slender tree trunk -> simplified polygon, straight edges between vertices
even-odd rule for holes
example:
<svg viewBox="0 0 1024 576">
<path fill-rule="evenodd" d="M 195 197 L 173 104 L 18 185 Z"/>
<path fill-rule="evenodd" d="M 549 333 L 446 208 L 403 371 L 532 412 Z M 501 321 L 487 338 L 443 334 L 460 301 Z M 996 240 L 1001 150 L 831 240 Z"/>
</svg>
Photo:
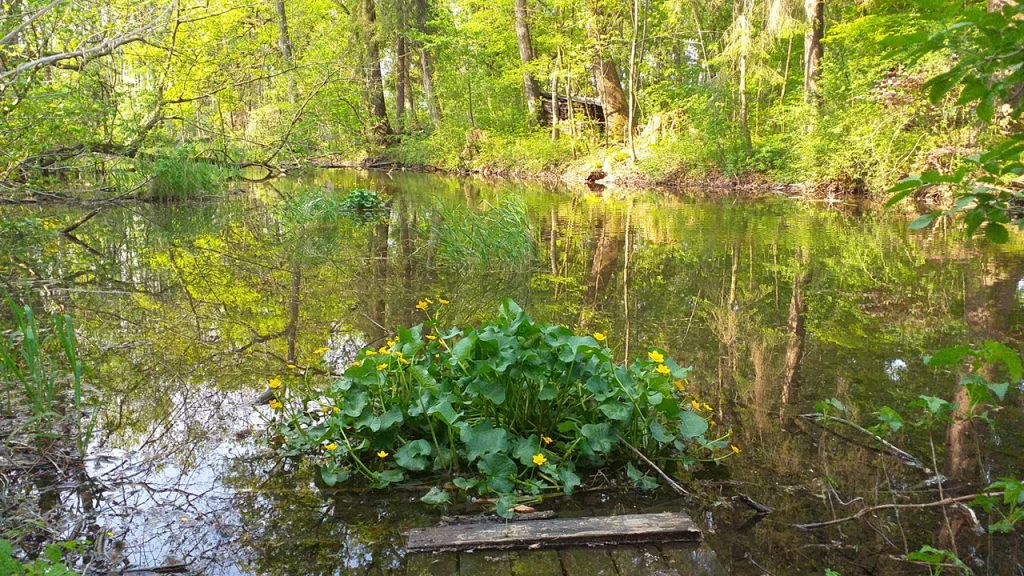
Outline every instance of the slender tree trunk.
<svg viewBox="0 0 1024 576">
<path fill-rule="evenodd" d="M 701 65 L 702 77 L 700 73 L 698 76 L 698 83 L 706 82 L 710 81 L 709 59 L 705 42 L 702 28 L 697 8 L 695 3 L 691 2 L 690 5 L 692 16 L 700 45 L 700 52 L 699 56 Z"/>
<path fill-rule="evenodd" d="M 286 9 L 285 4 L 285 0 L 275 0 L 275 7 L 277 12 L 279 32 L 278 45 L 283 60 L 286 66 L 290 68 L 294 66 L 293 50 L 289 34 Z M 288 73 L 289 92 L 288 93 L 289 102 L 293 105 L 296 101 L 296 86 L 293 74 Z"/>
<path fill-rule="evenodd" d="M 524 89 L 529 115 L 529 120 L 532 124 L 540 118 L 540 89 L 538 84 L 529 69 L 529 65 L 535 59 L 530 32 L 526 0 L 514 0 L 514 13 L 515 29 L 520 56 L 523 67 L 523 75 Z"/>
<path fill-rule="evenodd" d="M 809 29 L 805 32 L 804 85 L 804 97 L 806 102 L 818 103 L 819 97 L 817 83 L 820 76 L 820 63 L 823 51 L 822 44 L 824 29 L 824 0 L 805 0 L 805 11 Z"/>
<path fill-rule="evenodd" d="M 745 148 L 749 152 L 752 148 L 749 124 L 749 115 L 747 93 L 747 62 L 751 41 L 751 28 L 750 19 L 751 13 L 749 0 L 743 3 L 743 11 L 739 18 L 738 26 L 740 34 L 740 42 L 738 58 L 738 76 L 739 120 L 741 133 Z"/>
<path fill-rule="evenodd" d="M 789 38 L 784 66 L 781 91 L 779 100 L 780 104 L 784 103 L 787 92 L 787 88 L 789 77 L 793 42 L 793 38 L 791 35 Z"/>
<path fill-rule="evenodd" d="M 419 48 L 419 54 L 423 92 L 432 121 L 436 126 L 441 122 L 442 112 L 433 86 L 433 64 L 431 55 L 428 49 L 420 43 Z M 417 27 L 422 35 L 429 35 L 431 32 L 427 23 L 428 11 L 427 0 L 416 0 L 415 6 Z"/>
<path fill-rule="evenodd" d="M 636 103 L 635 98 L 637 82 L 637 46 L 639 31 L 639 0 L 633 0 L 631 14 L 632 29 L 630 47 L 628 88 L 629 86 L 628 103 L 627 128 L 626 129 L 628 143 L 632 160 L 636 162 L 637 158 L 634 141 L 634 136 L 636 117 Z"/>
<path fill-rule="evenodd" d="M 382 73 L 380 63 L 380 51 L 377 36 L 376 16 L 374 0 L 360 0 L 360 4 L 362 19 L 365 56 L 363 66 L 369 112 L 375 124 L 371 127 L 375 138 L 378 142 L 384 142 L 392 132 L 388 119 L 384 94 Z"/>
<path fill-rule="evenodd" d="M 559 140 L 559 126 L 560 104 L 558 93 L 558 76 L 559 68 L 558 64 L 561 59 L 561 50 L 559 49 L 558 59 L 556 60 L 556 64 L 553 68 L 550 79 L 551 107 L 551 136 L 553 142 Z M 568 108 L 572 106 L 571 99 L 567 103 Z"/>
<path fill-rule="evenodd" d="M 403 123 L 403 119 L 405 110 L 408 75 L 408 63 L 407 44 L 404 36 L 399 36 L 397 41 L 396 52 L 396 107 L 395 111 L 396 123 L 400 130 Z"/>
<path fill-rule="evenodd" d="M 476 128 L 476 122 L 474 110 L 473 91 L 472 79 L 468 69 L 464 69 L 464 73 L 466 80 L 468 116 L 471 127 Z"/>
</svg>

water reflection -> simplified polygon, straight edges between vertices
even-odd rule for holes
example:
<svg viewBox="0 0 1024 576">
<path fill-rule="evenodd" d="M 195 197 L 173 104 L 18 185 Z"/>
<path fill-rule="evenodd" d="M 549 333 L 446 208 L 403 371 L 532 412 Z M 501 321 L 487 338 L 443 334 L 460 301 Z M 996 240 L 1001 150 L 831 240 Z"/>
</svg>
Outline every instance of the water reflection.
<svg viewBox="0 0 1024 576">
<path fill-rule="evenodd" d="M 793 420 L 819 399 L 837 398 L 861 421 L 880 405 L 899 406 L 924 393 L 959 401 L 955 378 L 924 369 L 921 354 L 960 339 L 1019 339 L 1021 248 L 968 246 L 940 230 L 911 239 L 900 220 L 878 215 L 851 215 L 780 201 L 721 203 L 591 194 L 412 174 L 322 172 L 255 186 L 245 194 L 216 204 L 180 206 L 133 205 L 107 209 L 76 230 L 77 242 L 56 237 L 5 243 L 1 276 L 8 290 L 75 313 L 103 414 L 85 471 L 95 487 L 88 495 L 92 534 L 115 533 L 104 553 L 113 565 L 158 566 L 183 562 L 196 572 L 275 574 L 402 570 L 401 529 L 435 522 L 438 514 L 418 504 L 419 491 L 322 493 L 304 465 L 271 459 L 253 403 L 272 376 L 316 380 L 337 369 L 361 346 L 381 341 L 397 326 L 418 322 L 414 302 L 425 294 L 450 296 L 453 323 L 478 322 L 492 315 L 502 297 L 513 297 L 537 318 L 606 334 L 622 358 L 657 345 L 696 369 L 690 386 L 718 411 L 719 426 L 731 428 L 744 454 L 706 477 L 691 480 L 713 504 L 689 510 L 712 530 L 709 543 L 717 562 L 733 573 L 820 573 L 826 565 L 842 572 L 902 573 L 909 567 L 892 559 L 925 543 L 948 542 L 967 550 L 968 536 L 937 513 L 902 519 L 900 525 L 847 524 L 840 535 L 792 530 L 791 523 L 841 516 L 864 503 L 891 502 L 894 491 L 921 490 L 922 475 L 894 460 Z M 994 433 L 960 417 L 936 440 L 939 469 L 964 487 L 1019 470 L 1020 425 L 998 428 L 999 448 L 989 446 Z M 366 223 L 292 210 L 293 200 L 312 190 L 347 190 L 358 185 L 381 190 L 392 199 L 383 218 Z M 972 535 L 971 554 L 1002 573 L 1020 566 L 1012 543 L 992 546 Z M 45 217 L 71 222 L 82 215 L 75 209 L 7 210 L 4 218 Z M 759 523 L 730 498 L 740 492 L 776 509 Z M 84 507 L 87 497 L 57 490 L 58 500 L 39 503 L 49 508 Z M 566 501 L 563 508 L 615 509 L 615 497 L 594 506 Z M 1020 422 L 1019 406 L 999 415 L 1006 422 Z M 329 346 L 328 363 L 315 350 Z"/>
</svg>

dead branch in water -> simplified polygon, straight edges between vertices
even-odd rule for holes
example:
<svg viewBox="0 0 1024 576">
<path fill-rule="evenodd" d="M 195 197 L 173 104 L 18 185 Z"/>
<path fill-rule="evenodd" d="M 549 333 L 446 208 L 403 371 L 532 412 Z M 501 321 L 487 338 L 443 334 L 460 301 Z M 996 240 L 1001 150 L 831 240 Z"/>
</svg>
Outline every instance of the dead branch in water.
<svg viewBox="0 0 1024 576">
<path fill-rule="evenodd" d="M 899 448 L 872 432 L 851 421 L 835 416 L 819 413 L 801 414 L 800 418 L 807 421 L 840 438 L 861 446 L 875 450 L 893 456 L 905 464 L 923 471 L 929 475 L 934 472 L 923 464 L 918 458 Z M 823 425 L 822 420 L 834 421 L 869 436 L 881 445 L 883 449 L 869 447 L 846 437 Z"/>
<path fill-rule="evenodd" d="M 983 495 L 994 496 L 999 496 L 1003 494 L 1002 490 L 996 492 L 978 493 L 955 497 L 951 497 L 932 502 L 912 504 L 885 504 L 863 508 L 853 515 L 822 522 L 803 524 L 795 524 L 794 527 L 804 530 L 812 530 L 840 524 L 857 519 L 861 518 L 871 513 L 884 510 L 895 510 L 920 509 L 950 505 L 971 500 Z"/>
</svg>

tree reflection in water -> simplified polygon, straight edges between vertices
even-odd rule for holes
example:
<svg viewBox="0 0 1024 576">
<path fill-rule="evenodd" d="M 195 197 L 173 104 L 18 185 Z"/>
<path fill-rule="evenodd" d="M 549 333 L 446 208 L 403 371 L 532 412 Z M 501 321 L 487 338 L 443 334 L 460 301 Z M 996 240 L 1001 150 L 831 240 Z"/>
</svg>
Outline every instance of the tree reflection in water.
<svg viewBox="0 0 1024 576">
<path fill-rule="evenodd" d="M 275 376 L 299 387 L 327 380 L 362 346 L 384 340 L 397 326 L 416 323 L 418 297 L 449 296 L 452 323 L 477 322 L 491 316 L 501 298 L 512 297 L 538 319 L 606 333 L 619 356 L 656 345 L 695 368 L 689 387 L 718 408 L 719 426 L 732 429 L 741 455 L 688 481 L 703 497 L 684 506 L 708 527 L 717 558 L 731 573 L 820 573 L 826 565 L 842 572 L 904 573 L 908 566 L 892 558 L 957 533 L 956 544 L 1003 574 L 1018 566 L 1019 538 L 969 537 L 935 511 L 843 525 L 841 534 L 800 532 L 790 524 L 846 515 L 862 504 L 886 503 L 926 489 L 921 472 L 835 436 L 778 417 L 808 412 L 816 400 L 835 397 L 850 408 L 849 419 L 867 423 L 880 405 L 902 406 L 922 393 L 957 399 L 950 376 L 924 368 L 920 356 L 949 343 L 984 337 L 1014 342 L 1020 335 L 1018 283 L 1024 271 L 1020 245 L 991 248 L 963 244 L 950 232 L 908 238 L 902 220 L 881 215 L 849 214 L 782 201 L 723 203 L 605 195 L 421 175 L 321 172 L 256 186 L 245 196 L 198 206 L 129 206 L 105 210 L 76 231 L 81 244 L 57 238 L 54 251 L 10 244 L 11 258 L 25 264 L 0 271 L 10 291 L 29 291 L 40 306 L 61 306 L 75 314 L 102 416 L 80 478 L 57 469 L 33 503 L 66 535 L 107 540 L 101 552 L 119 565 L 154 566 L 180 562 L 205 573 L 338 573 L 338 567 L 396 571 L 403 563 L 400 533 L 405 527 L 435 523 L 438 513 L 418 503 L 419 490 L 380 494 L 355 490 L 325 494 L 306 465 L 272 458 L 255 401 Z M 957 419 L 935 445 L 946 474 L 970 487 L 1018 468 L 1022 432 L 1020 407 L 1013 404 L 998 415 L 996 431 Z M 479 248 L 442 235 L 447 218 L 480 216 L 509 197 L 522 198 L 522 234 L 534 241 L 528 258 L 456 262 L 453 257 Z M 382 190 L 392 201 L 381 220 L 364 224 L 329 215 L 284 213 L 283 205 L 305 194 L 358 187 Z M 568 513 L 647 510 L 680 503 L 602 493 L 556 504 Z M 776 508 L 766 520 L 750 524 L 750 510 L 731 504 L 738 492 Z M 5 209 L 3 216 L 77 219 L 77 209 Z M 927 439 L 906 431 L 903 441 L 927 461 Z"/>
</svg>

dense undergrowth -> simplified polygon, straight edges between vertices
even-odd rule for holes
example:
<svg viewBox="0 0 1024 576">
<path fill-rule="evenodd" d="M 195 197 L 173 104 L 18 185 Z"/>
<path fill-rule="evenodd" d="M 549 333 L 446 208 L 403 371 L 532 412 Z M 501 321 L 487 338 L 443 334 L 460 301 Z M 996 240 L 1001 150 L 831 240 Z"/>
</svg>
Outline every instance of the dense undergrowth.
<svg viewBox="0 0 1024 576">
<path fill-rule="evenodd" d="M 443 321 L 446 299 L 421 299 L 416 308 L 427 317 L 422 324 L 401 330 L 380 349 L 363 349 L 337 382 L 308 388 L 301 380 L 274 378 L 269 385 L 276 395 L 268 402 L 280 451 L 287 456 L 309 456 L 320 463 L 322 480 L 329 486 L 352 480 L 380 488 L 418 478 L 445 476 L 458 491 L 496 498 L 498 514 L 509 516 L 516 501 L 531 500 L 553 492 L 572 493 L 593 471 L 622 475 L 644 489 L 658 486 L 651 463 L 674 473 L 691 470 L 702 461 L 719 460 L 740 451 L 729 444 L 729 432 L 715 429 L 710 407 L 686 391 L 687 370 L 653 348 L 628 365 L 615 362 L 603 333 L 580 337 L 564 327 L 535 322 L 514 303 L 506 299 L 495 321 L 478 328 L 449 328 Z M 428 503 L 441 504 L 452 498 L 444 481 L 423 497 Z"/>
</svg>

